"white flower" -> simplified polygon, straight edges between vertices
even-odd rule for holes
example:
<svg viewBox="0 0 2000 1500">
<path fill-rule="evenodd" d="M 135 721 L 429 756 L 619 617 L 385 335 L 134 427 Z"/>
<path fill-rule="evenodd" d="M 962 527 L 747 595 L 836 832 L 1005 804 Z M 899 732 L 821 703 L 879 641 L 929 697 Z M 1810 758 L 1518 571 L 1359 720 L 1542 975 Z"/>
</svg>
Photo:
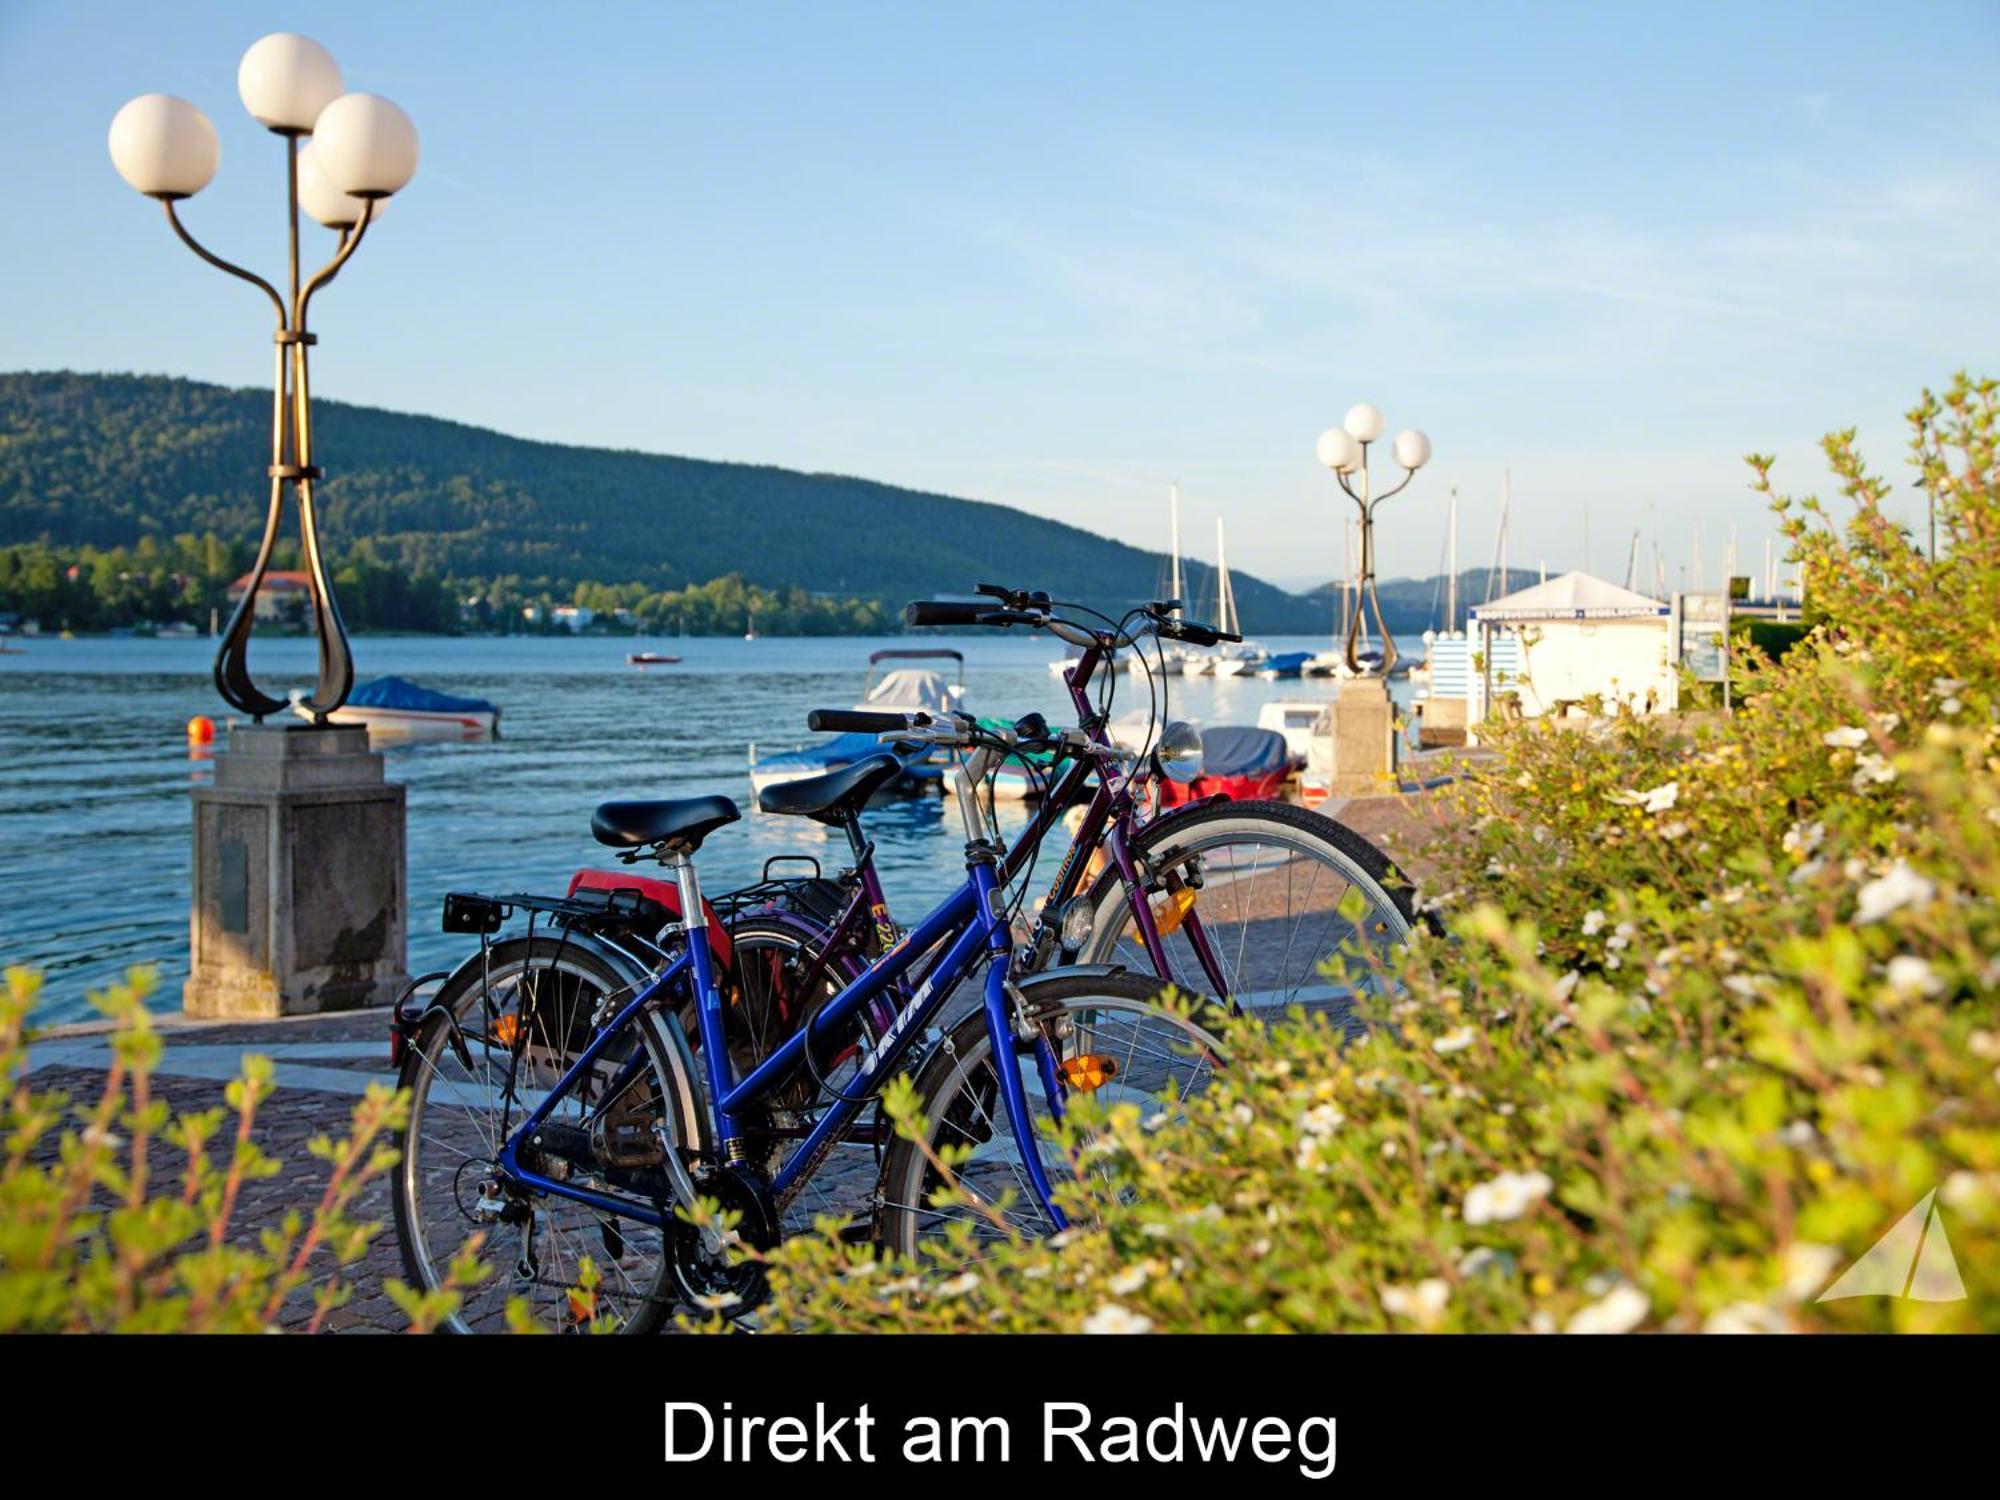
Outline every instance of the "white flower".
<svg viewBox="0 0 2000 1500">
<path fill-rule="evenodd" d="M 1731 1304 L 1710 1315 L 1704 1323 L 1702 1331 L 1707 1334 L 1772 1334 L 1789 1332 L 1789 1326 L 1782 1314 L 1762 1304 L 1744 1301 Z"/>
<path fill-rule="evenodd" d="M 1582 931 L 1583 935 L 1587 937 L 1596 935 L 1604 926 L 1607 920 L 1603 910 L 1593 909 L 1586 913 L 1583 920 Z"/>
<path fill-rule="evenodd" d="M 1464 1222 L 1470 1225 L 1516 1220 L 1552 1191 L 1553 1181 L 1544 1173 L 1536 1171 L 1528 1173 L 1503 1173 L 1490 1181 L 1476 1185 L 1466 1195 L 1463 1207 Z"/>
<path fill-rule="evenodd" d="M 1309 1135 L 1315 1137 L 1328 1137 L 1344 1123 L 1344 1114 L 1331 1103 L 1323 1103 L 1304 1112 L 1299 1119 L 1299 1127 Z"/>
<path fill-rule="evenodd" d="M 1230 1110 L 1230 1119 L 1235 1125 L 1247 1127 L 1254 1122 L 1254 1115 L 1251 1109 L 1246 1104 L 1239 1102 Z"/>
<path fill-rule="evenodd" d="M 1760 997 L 1759 985 L 1753 977 L 1742 975 L 1729 975 L 1722 982 L 1724 987 L 1741 998 L 1752 1001 Z"/>
<path fill-rule="evenodd" d="M 1433 1050 L 1440 1054 L 1450 1054 L 1464 1050 L 1472 1046 L 1478 1037 L 1476 1031 L 1471 1026 L 1462 1026 L 1454 1030 L 1435 1038 L 1432 1043 Z"/>
<path fill-rule="evenodd" d="M 1631 1283 L 1621 1283 L 1595 1302 L 1581 1309 L 1571 1317 L 1564 1331 L 1571 1334 L 1611 1334 L 1626 1333 L 1637 1327 L 1650 1312 L 1649 1298 Z"/>
<path fill-rule="evenodd" d="M 1664 825 L 1658 830 L 1661 837 L 1671 840 L 1682 838 L 1691 831 L 1691 825 L 1684 820 L 1676 819 Z"/>
<path fill-rule="evenodd" d="M 714 1294 L 700 1294 L 695 1296 L 693 1300 L 703 1310 L 711 1312 L 720 1312 L 739 1304 L 742 1299 L 738 1294 L 731 1292 L 723 1292 Z"/>
<path fill-rule="evenodd" d="M 1625 805 L 1636 806 L 1648 813 L 1657 813 L 1669 810 L 1677 805 L 1678 795 L 1678 782 L 1674 781 L 1646 790 L 1618 792 L 1610 794 L 1610 800 Z"/>
<path fill-rule="evenodd" d="M 1851 778 L 1851 785 L 1854 790 L 1865 790 L 1870 785 L 1881 785 L 1893 782 L 1898 774 L 1895 768 L 1883 757 L 1872 751 L 1864 751 L 1857 757 L 1856 768 Z"/>
<path fill-rule="evenodd" d="M 1855 749 L 1869 742 L 1870 736 L 1868 730 L 1859 726 L 1846 726 L 1826 732 L 1822 737 L 1823 743 L 1830 747 L 1840 749 Z"/>
<path fill-rule="evenodd" d="M 1426 1328 L 1435 1328 L 1439 1323 L 1450 1296 L 1450 1285 L 1442 1278 L 1426 1278 L 1413 1287 L 1389 1285 L 1382 1289 L 1380 1299 L 1385 1310 L 1397 1315 L 1410 1318 Z"/>
<path fill-rule="evenodd" d="M 1933 695 L 1943 698 L 1947 698 L 1957 693 L 1966 686 L 1966 682 L 1961 679 L 1939 677 L 1934 680 L 1931 689 Z"/>
<path fill-rule="evenodd" d="M 874 1274 L 880 1267 L 880 1262 L 872 1258 L 867 1258 L 851 1262 L 845 1267 L 842 1274 L 849 1279 L 864 1279 Z"/>
<path fill-rule="evenodd" d="M 1105 1303 L 1098 1308 L 1082 1322 L 1081 1331 L 1086 1334 L 1143 1334 L 1151 1331 L 1154 1326 L 1151 1319 L 1142 1314 L 1137 1314 L 1116 1303 Z"/>
<path fill-rule="evenodd" d="M 1795 823 L 1787 831 L 1782 841 L 1782 847 L 1788 852 L 1810 855 L 1823 842 L 1825 831 L 1823 823 L 1816 822 L 1809 824 Z"/>
<path fill-rule="evenodd" d="M 1904 861 L 1899 860 L 1882 875 L 1862 886 L 1858 894 L 1858 907 L 1855 920 L 1864 924 L 1878 921 L 1905 907 L 1928 904 L 1936 894 L 1936 888 L 1931 881 L 1912 870 Z"/>
<path fill-rule="evenodd" d="M 980 1283 L 978 1274 L 968 1271 L 952 1278 L 937 1287 L 937 1295 L 942 1298 L 950 1298 L 963 1295 L 974 1289 Z"/>
<path fill-rule="evenodd" d="M 1156 1262 L 1149 1259 L 1123 1268 L 1107 1279 L 1106 1286 L 1115 1296 L 1127 1296 L 1142 1288 L 1158 1268 Z"/>
<path fill-rule="evenodd" d="M 1580 971 L 1566 971 L 1557 981 L 1554 988 L 1557 999 L 1567 1001 L 1574 992 L 1581 978 Z"/>
<path fill-rule="evenodd" d="M 1886 966 L 1886 976 L 1890 987 L 1900 995 L 1913 998 L 1935 995 L 1944 988 L 1944 981 L 1938 976 L 1930 963 L 1920 957 L 1904 954 L 1892 958 Z"/>
</svg>

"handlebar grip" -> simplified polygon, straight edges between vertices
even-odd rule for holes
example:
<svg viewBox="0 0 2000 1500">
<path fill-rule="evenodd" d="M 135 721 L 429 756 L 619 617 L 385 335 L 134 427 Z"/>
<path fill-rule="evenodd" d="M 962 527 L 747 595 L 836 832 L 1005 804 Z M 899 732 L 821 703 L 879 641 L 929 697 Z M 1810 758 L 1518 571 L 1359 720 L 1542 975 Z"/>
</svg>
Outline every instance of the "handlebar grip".
<svg viewBox="0 0 2000 1500">
<path fill-rule="evenodd" d="M 906 606 L 905 621 L 910 626 L 982 625 L 992 623 L 988 618 L 1001 612 L 994 603 L 987 601 L 934 601 L 915 601 Z"/>
<path fill-rule="evenodd" d="M 868 711 L 822 709 L 811 711 L 807 718 L 807 727 L 814 732 L 857 732 L 875 734 L 904 731 L 913 727 L 911 715 Z"/>
<path fill-rule="evenodd" d="M 1199 646 L 1215 646 L 1222 637 L 1220 632 L 1208 626 L 1192 622 L 1188 622 L 1180 625 L 1174 632 L 1178 639 Z"/>
</svg>

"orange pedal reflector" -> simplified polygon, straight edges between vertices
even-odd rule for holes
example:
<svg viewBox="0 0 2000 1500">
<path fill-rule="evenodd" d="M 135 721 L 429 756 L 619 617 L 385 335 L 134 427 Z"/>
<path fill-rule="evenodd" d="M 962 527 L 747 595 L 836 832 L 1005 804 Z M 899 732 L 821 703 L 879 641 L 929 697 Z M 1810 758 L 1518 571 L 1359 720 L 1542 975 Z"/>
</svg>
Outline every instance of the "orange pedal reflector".
<svg viewBox="0 0 2000 1500">
<path fill-rule="evenodd" d="M 496 1018 L 492 1030 L 494 1040 L 501 1046 L 510 1049 L 516 1045 L 521 1033 L 521 1018 L 515 1014 L 507 1014 Z"/>
<path fill-rule="evenodd" d="M 1117 1074 L 1116 1059 L 1100 1054 L 1082 1054 L 1059 1063 L 1059 1070 L 1068 1085 L 1081 1092 L 1095 1091 Z"/>
<path fill-rule="evenodd" d="M 1163 938 L 1179 930 L 1196 904 L 1197 894 L 1193 887 L 1184 886 L 1158 897 L 1153 904 L 1153 914 L 1157 930 Z"/>
</svg>

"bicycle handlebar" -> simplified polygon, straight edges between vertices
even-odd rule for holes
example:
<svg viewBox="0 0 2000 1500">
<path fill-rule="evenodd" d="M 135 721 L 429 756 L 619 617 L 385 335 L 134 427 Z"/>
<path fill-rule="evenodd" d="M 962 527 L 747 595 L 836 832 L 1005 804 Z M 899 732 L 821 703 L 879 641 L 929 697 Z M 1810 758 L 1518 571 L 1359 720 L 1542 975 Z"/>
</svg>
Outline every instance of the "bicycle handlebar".
<svg viewBox="0 0 2000 1500">
<path fill-rule="evenodd" d="M 975 601 L 933 600 L 913 602 L 906 606 L 905 621 L 909 626 L 943 626 L 1005 624 L 1013 621 L 1001 617 L 1009 613 L 989 602 Z"/>
<path fill-rule="evenodd" d="M 813 732 L 856 732 L 874 734 L 900 732 L 916 727 L 925 716 L 908 714 L 853 710 L 820 709 L 811 711 L 807 718 L 807 727 Z"/>
</svg>

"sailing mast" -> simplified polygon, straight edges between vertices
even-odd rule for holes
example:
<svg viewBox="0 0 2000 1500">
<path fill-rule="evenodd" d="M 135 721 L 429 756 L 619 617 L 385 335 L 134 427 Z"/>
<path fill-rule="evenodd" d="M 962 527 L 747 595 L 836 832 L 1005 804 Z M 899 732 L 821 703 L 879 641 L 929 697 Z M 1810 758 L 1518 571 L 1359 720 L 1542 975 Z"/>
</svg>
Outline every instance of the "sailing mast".
<svg viewBox="0 0 2000 1500">
<path fill-rule="evenodd" d="M 1175 617 L 1179 617 L 1184 613 L 1178 603 L 1183 597 L 1178 497 L 1178 488 L 1176 483 L 1170 486 L 1171 581 L 1169 597 L 1176 601 Z"/>
<path fill-rule="evenodd" d="M 1234 622 L 1235 610 L 1226 557 L 1223 519 L 1217 517 L 1217 536 L 1219 607 L 1221 616 L 1220 627 L 1225 634 L 1237 634 L 1237 628 Z"/>
<path fill-rule="evenodd" d="M 1510 470 L 1503 470 L 1503 497 L 1496 540 L 1495 566 L 1489 568 L 1486 603 L 1490 603 L 1510 590 L 1507 550 L 1508 521 L 1511 497 L 1511 481 Z M 1496 593 L 1496 576 L 1500 587 Z"/>
<path fill-rule="evenodd" d="M 1447 585 L 1447 635 L 1457 634 L 1457 599 L 1458 581 L 1457 558 L 1457 493 L 1454 485 L 1450 493 L 1448 513 L 1448 531 L 1447 546 L 1448 562 Z"/>
</svg>

